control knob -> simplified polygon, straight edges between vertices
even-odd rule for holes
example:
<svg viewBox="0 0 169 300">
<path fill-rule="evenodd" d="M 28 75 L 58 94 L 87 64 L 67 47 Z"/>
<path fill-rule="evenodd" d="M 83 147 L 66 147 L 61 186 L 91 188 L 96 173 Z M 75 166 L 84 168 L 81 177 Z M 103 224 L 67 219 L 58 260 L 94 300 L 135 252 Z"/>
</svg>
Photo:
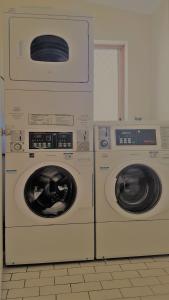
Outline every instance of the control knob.
<svg viewBox="0 0 169 300">
<path fill-rule="evenodd" d="M 107 147 L 109 143 L 108 144 L 108 140 L 103 139 L 103 141 L 102 139 L 100 143 L 101 147 L 106 148 Z"/>
<path fill-rule="evenodd" d="M 15 151 L 21 151 L 22 149 L 22 145 L 19 143 L 15 143 L 13 147 Z"/>
</svg>

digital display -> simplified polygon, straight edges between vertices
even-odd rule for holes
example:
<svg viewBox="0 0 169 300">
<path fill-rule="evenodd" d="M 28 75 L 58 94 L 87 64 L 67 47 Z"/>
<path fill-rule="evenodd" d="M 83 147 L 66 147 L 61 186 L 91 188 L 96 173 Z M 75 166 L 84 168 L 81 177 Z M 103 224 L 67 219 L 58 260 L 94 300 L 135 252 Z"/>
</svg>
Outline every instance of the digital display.
<svg viewBox="0 0 169 300">
<path fill-rule="evenodd" d="M 115 131 L 116 137 L 116 145 L 157 145 L 156 134 L 156 130 L 154 129 L 118 129 Z"/>
<path fill-rule="evenodd" d="M 72 149 L 73 147 L 73 133 L 71 132 L 63 132 L 65 133 L 59 132 L 29 132 L 29 149 Z"/>
</svg>

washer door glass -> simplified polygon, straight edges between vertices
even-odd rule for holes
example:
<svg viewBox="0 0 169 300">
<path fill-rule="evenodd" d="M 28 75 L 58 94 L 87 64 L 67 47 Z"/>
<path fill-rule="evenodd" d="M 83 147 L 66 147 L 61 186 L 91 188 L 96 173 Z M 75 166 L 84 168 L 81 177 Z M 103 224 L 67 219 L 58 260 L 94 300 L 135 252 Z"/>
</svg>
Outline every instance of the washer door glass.
<svg viewBox="0 0 169 300">
<path fill-rule="evenodd" d="M 69 58 L 69 47 L 66 41 L 62 38 L 57 36 L 51 35 L 43 35 L 37 37 L 32 41 L 31 46 L 31 56 L 32 60 L 38 61 L 49 62 L 64 62 L 68 60 Z"/>
<path fill-rule="evenodd" d="M 143 213 L 152 209 L 156 205 L 160 198 L 162 189 L 161 183 L 159 178 L 155 171 L 149 167 L 141 164 L 134 164 L 126 167 L 118 174 L 116 178 L 117 178 L 115 187 L 115 191 L 117 202 L 121 208 L 128 212 L 135 213 Z"/>
<path fill-rule="evenodd" d="M 38 215 L 43 217 L 50 218 L 57 217 L 63 214 L 71 208 L 75 200 L 76 195 L 77 191 L 77 187 L 74 179 L 72 175 L 65 169 L 58 166 L 51 165 L 42 167 L 37 170 L 30 176 L 25 185 L 24 191 L 24 195 L 26 203 L 31 210 L 33 212 Z"/>
</svg>

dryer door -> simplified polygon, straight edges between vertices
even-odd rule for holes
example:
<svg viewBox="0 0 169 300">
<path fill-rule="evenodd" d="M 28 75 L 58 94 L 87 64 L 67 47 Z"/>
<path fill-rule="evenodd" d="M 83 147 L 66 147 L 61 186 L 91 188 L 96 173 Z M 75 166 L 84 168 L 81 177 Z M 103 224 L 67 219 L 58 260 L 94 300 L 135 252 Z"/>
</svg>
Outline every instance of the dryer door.
<svg viewBox="0 0 169 300">
<path fill-rule="evenodd" d="M 29 81 L 71 83 L 85 83 L 89 81 L 89 72 L 88 68 L 89 62 L 89 24 L 88 20 L 76 18 L 67 19 L 63 17 L 53 18 L 36 17 L 29 16 L 31 17 L 11 17 L 9 22 L 10 30 L 10 37 L 9 46 L 10 50 L 9 57 L 10 60 L 9 65 L 10 79 L 16 81 Z"/>
<path fill-rule="evenodd" d="M 160 180 L 158 176 L 154 170 L 148 166 L 140 164 L 132 164 L 122 169 L 118 174 L 116 178 L 115 193 L 118 205 L 124 210 L 131 213 L 139 214 L 144 213 L 152 209 L 158 202 L 160 198 L 161 194 L 162 188 Z"/>
<path fill-rule="evenodd" d="M 62 215 L 70 209 L 74 203 L 77 191 L 76 183 L 72 175 L 65 169 L 59 166 L 49 165 L 50 166 L 45 166 L 38 169 L 30 176 L 26 182 L 24 190 L 24 195 L 26 203 L 30 210 L 37 215 L 46 218 L 54 218 Z"/>
</svg>

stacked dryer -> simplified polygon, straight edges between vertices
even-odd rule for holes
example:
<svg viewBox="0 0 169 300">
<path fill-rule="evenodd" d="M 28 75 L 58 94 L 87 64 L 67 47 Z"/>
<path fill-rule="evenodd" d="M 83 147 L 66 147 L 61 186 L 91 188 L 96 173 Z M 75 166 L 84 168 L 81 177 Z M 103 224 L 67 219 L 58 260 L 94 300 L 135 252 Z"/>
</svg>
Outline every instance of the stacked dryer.
<svg viewBox="0 0 169 300">
<path fill-rule="evenodd" d="M 44 262 L 85 260 L 94 258 L 94 218 L 93 195 L 93 141 L 92 132 L 93 110 L 93 45 L 92 22 L 91 18 L 84 17 L 64 16 L 25 13 L 12 11 L 5 16 L 5 109 L 6 143 L 5 194 L 5 242 L 6 264 L 46 263 Z"/>
</svg>

